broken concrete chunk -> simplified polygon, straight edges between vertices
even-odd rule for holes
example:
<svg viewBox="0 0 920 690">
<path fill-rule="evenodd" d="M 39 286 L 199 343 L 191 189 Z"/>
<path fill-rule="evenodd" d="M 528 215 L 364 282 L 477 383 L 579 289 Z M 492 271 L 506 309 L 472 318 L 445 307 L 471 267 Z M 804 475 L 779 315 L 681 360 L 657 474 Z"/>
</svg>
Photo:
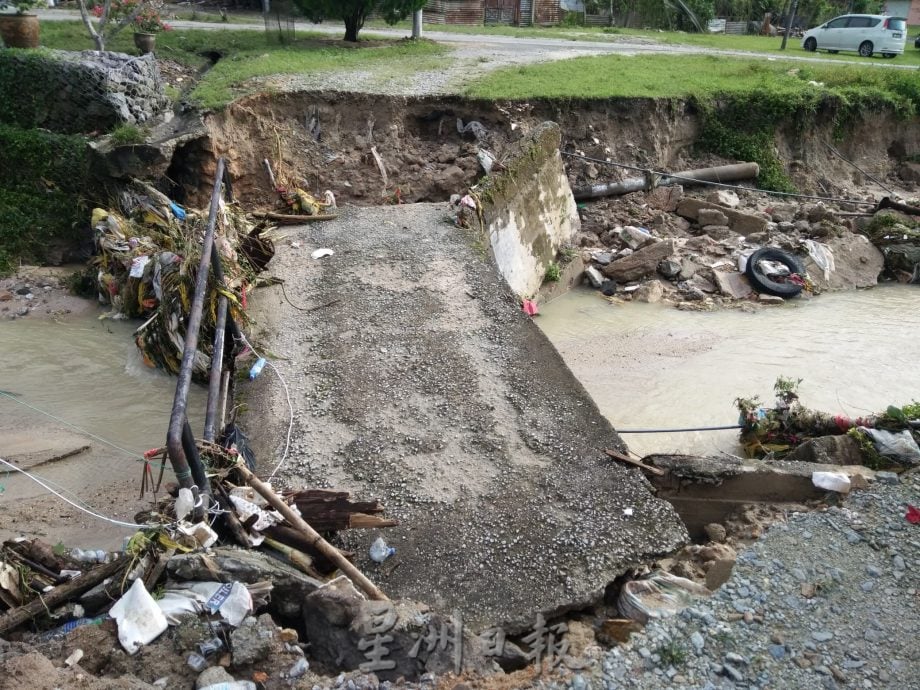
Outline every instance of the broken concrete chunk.
<svg viewBox="0 0 920 690">
<path fill-rule="evenodd" d="M 858 441 L 847 435 L 834 435 L 810 439 L 797 447 L 786 456 L 785 460 L 838 465 L 862 465 L 864 460 Z"/>
<path fill-rule="evenodd" d="M 720 241 L 728 239 L 732 234 L 731 229 L 726 225 L 707 225 L 702 227 L 702 232 L 715 240 Z"/>
<path fill-rule="evenodd" d="M 781 305 L 785 303 L 785 299 L 781 297 L 773 295 L 769 295 L 761 293 L 758 296 L 758 301 L 763 304 L 772 306 L 777 305 Z"/>
<path fill-rule="evenodd" d="M 634 294 L 634 299 L 641 302 L 652 303 L 657 303 L 662 300 L 664 293 L 664 288 L 659 280 L 653 280 L 641 286 Z"/>
<path fill-rule="evenodd" d="M 707 195 L 707 200 L 713 203 L 730 208 L 737 208 L 740 204 L 740 199 L 734 191 L 730 190 L 716 190 Z"/>
<path fill-rule="evenodd" d="M 833 256 L 834 270 L 826 274 L 810 256 L 806 258 L 804 264 L 810 278 L 819 290 L 830 290 L 872 287 L 876 285 L 879 275 L 883 269 L 885 260 L 883 254 L 863 235 L 847 233 L 844 237 L 829 238 L 825 243 Z"/>
<path fill-rule="evenodd" d="M 620 238 L 626 243 L 629 248 L 635 250 L 655 240 L 646 229 L 630 226 L 624 226 L 620 232 Z"/>
<path fill-rule="evenodd" d="M 264 614 L 256 618 L 252 616 L 246 618 L 239 627 L 230 632 L 233 666 L 239 667 L 251 665 L 267 658 L 272 650 L 272 643 L 275 637 L 277 627 L 270 615 Z"/>
<path fill-rule="evenodd" d="M 657 187 L 650 191 L 646 197 L 650 207 L 655 209 L 659 209 L 668 213 L 673 213 L 676 209 L 678 204 L 683 196 L 683 187 L 679 185 L 664 187 Z"/>
<path fill-rule="evenodd" d="M 727 225 L 735 232 L 744 236 L 758 232 L 766 231 L 768 220 L 764 216 L 745 213 L 732 209 L 724 207 L 699 199 L 683 198 L 676 209 L 677 214 L 685 218 L 702 223 L 700 219 L 700 212 L 706 210 L 714 210 L 723 214 L 727 219 Z"/>
<path fill-rule="evenodd" d="M 736 299 L 742 299 L 748 297 L 753 291 L 745 275 L 739 272 L 728 272 L 714 271 L 713 273 L 720 292 L 724 295 Z"/>
<path fill-rule="evenodd" d="M 689 280 L 704 267 L 687 258 L 681 258 L 681 270 L 679 276 L 679 280 Z"/>
<path fill-rule="evenodd" d="M 673 253 L 673 240 L 666 240 L 654 243 L 641 249 L 626 257 L 619 259 L 604 267 L 603 274 L 619 282 L 627 282 L 639 279 L 654 272 L 659 262 Z"/>
<path fill-rule="evenodd" d="M 698 213 L 697 220 L 701 226 L 727 226 L 728 222 L 728 218 L 720 209 L 705 208 L 701 208 Z"/>
<path fill-rule="evenodd" d="M 605 279 L 601 272 L 593 266 L 588 266 L 585 271 L 585 275 L 592 287 L 596 289 L 600 289 Z"/>
</svg>

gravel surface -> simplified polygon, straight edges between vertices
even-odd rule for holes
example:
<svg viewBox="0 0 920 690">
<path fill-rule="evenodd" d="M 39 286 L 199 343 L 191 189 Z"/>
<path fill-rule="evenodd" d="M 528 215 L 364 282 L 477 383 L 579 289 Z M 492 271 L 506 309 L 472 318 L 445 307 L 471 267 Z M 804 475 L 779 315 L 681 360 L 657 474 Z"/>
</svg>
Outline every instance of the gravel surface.
<svg viewBox="0 0 920 690">
<path fill-rule="evenodd" d="M 642 634 L 634 635 L 628 645 L 607 651 L 594 675 L 579 675 L 570 685 L 574 688 L 712 688 L 735 687 L 764 688 L 920 688 L 920 661 L 918 596 L 920 559 L 920 527 L 905 520 L 906 505 L 920 499 L 920 473 L 915 472 L 893 487 L 880 482 L 823 512 L 795 513 L 787 522 L 773 525 L 762 539 L 740 554 L 731 579 L 709 600 L 703 600 L 677 617 L 651 623 Z"/>
<path fill-rule="evenodd" d="M 266 331 L 260 338 L 290 388 L 295 414 L 291 456 L 279 475 L 288 484 L 345 487 L 362 499 L 379 498 L 401 526 L 385 530 L 385 539 L 398 550 L 394 558 L 378 567 L 366 556 L 376 531 L 354 530 L 346 536 L 356 562 L 389 596 L 415 599 L 444 610 L 459 609 L 472 631 L 500 622 L 524 630 L 540 611 L 561 611 L 599 600 L 607 584 L 634 564 L 673 550 L 686 540 L 686 531 L 670 504 L 653 497 L 643 476 L 604 458 L 603 449 L 623 445 L 546 338 L 525 315 L 472 234 L 444 221 L 449 217 L 446 203 L 341 209 L 339 220 L 292 230 L 273 260 L 272 271 L 286 281 L 287 295 L 302 308 L 329 305 L 307 313 L 287 304 L 277 286 L 261 291 L 257 320 Z M 265 473 L 280 455 L 287 428 L 288 411 L 284 392 L 271 372 L 265 372 L 245 394 L 251 411 L 244 420 Z M 322 260 L 311 259 L 311 252 L 326 246 L 336 253 Z"/>
</svg>

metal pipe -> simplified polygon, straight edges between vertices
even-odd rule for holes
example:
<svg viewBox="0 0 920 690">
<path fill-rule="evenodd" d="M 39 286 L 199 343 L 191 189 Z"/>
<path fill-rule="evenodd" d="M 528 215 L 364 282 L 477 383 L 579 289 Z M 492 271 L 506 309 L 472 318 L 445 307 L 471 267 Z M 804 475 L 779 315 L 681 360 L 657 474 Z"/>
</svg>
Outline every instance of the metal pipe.
<svg viewBox="0 0 920 690">
<path fill-rule="evenodd" d="M 645 191 L 657 186 L 671 186 L 677 184 L 691 185 L 709 182 L 730 182 L 751 179 L 759 175 L 759 167 L 757 163 L 749 162 L 686 171 L 658 178 L 650 173 L 641 178 L 629 178 L 619 182 L 593 185 L 575 188 L 573 192 L 575 200 L 581 200 L 626 194 L 637 191 Z"/>
<path fill-rule="evenodd" d="M 212 193 L 207 226 L 203 242 L 201 259 L 196 278 L 196 286 L 186 328 L 184 348 L 167 436 L 168 454 L 180 488 L 192 488 L 196 482 L 200 482 L 203 471 L 198 461 L 196 467 L 192 468 L 182 443 L 183 428 L 187 422 L 187 403 L 198 340 L 214 240 L 214 230 L 219 206 L 224 165 L 224 158 L 218 158 L 214 187 Z M 198 486 L 199 491 L 209 491 L 206 479 L 203 484 Z M 194 480 L 192 474 L 193 468 L 196 476 Z"/>
<path fill-rule="evenodd" d="M 197 488 L 202 495 L 211 495 L 210 487 L 203 464 L 201 462 L 194 434 L 187 418 L 182 429 L 181 444 L 189 465 L 194 484 L 193 491 Z"/>
<path fill-rule="evenodd" d="M 413 12 L 412 27 L 412 39 L 420 39 L 422 36 L 423 10 L 420 9 Z"/>
<path fill-rule="evenodd" d="M 215 438 L 215 421 L 217 417 L 220 395 L 224 353 L 224 338 L 227 326 L 228 299 L 223 294 L 218 297 L 217 316 L 211 362 L 208 394 L 203 439 L 212 443 Z"/>
</svg>

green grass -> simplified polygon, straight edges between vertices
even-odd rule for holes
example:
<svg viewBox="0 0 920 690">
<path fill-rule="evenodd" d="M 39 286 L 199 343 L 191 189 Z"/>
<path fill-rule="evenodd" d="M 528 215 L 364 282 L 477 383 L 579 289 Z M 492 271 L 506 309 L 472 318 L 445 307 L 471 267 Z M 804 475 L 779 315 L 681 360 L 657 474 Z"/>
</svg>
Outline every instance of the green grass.
<svg viewBox="0 0 920 690">
<path fill-rule="evenodd" d="M 377 72 L 382 80 L 395 82 L 421 71 L 438 69 L 443 64 L 445 48 L 429 41 L 418 42 L 384 39 L 384 44 L 367 46 L 348 44 L 330 35 L 298 31 L 294 43 L 279 45 L 277 34 L 248 30 L 177 30 L 157 34 L 157 55 L 194 67 L 204 67 L 208 62 L 207 54 L 214 53 L 222 56 L 216 65 L 206 73 L 190 95 L 190 100 L 204 109 L 217 109 L 250 91 L 249 80 L 272 75 L 304 74 L 365 70 Z M 42 27 L 42 42 L 45 47 L 73 50 L 91 49 L 92 43 L 79 22 L 46 22 Z M 106 47 L 123 52 L 136 52 L 129 32 L 122 32 Z M 375 37 L 368 33 L 363 39 L 369 41 Z"/>
<path fill-rule="evenodd" d="M 618 97 L 682 98 L 691 96 L 704 97 L 727 93 L 746 93 L 764 90 L 780 94 L 822 93 L 841 89 L 915 93 L 920 89 L 920 79 L 915 72 L 903 70 L 881 70 L 859 66 L 842 66 L 785 61 L 766 61 L 706 55 L 649 55 L 635 56 L 609 55 L 574 59 L 496 70 L 466 87 L 465 94 L 473 97 L 520 100 L 532 98 L 581 98 L 592 99 Z M 825 84 L 821 86 L 811 85 L 812 81 Z"/>
</svg>

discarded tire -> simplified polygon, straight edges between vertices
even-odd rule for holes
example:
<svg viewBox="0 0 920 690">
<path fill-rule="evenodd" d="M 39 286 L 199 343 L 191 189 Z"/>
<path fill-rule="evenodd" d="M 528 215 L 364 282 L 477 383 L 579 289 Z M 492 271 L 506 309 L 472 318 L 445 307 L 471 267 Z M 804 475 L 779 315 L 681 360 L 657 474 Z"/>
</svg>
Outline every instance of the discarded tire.
<svg viewBox="0 0 920 690">
<path fill-rule="evenodd" d="M 803 280 L 806 273 L 802 264 L 795 256 L 775 248 L 763 248 L 756 251 L 748 258 L 745 273 L 751 285 L 756 291 L 767 294 L 786 298 L 798 295 L 803 290 Z M 762 261 L 778 262 L 788 268 L 790 275 L 775 280 L 767 276 L 761 269 L 760 265 Z"/>
</svg>

